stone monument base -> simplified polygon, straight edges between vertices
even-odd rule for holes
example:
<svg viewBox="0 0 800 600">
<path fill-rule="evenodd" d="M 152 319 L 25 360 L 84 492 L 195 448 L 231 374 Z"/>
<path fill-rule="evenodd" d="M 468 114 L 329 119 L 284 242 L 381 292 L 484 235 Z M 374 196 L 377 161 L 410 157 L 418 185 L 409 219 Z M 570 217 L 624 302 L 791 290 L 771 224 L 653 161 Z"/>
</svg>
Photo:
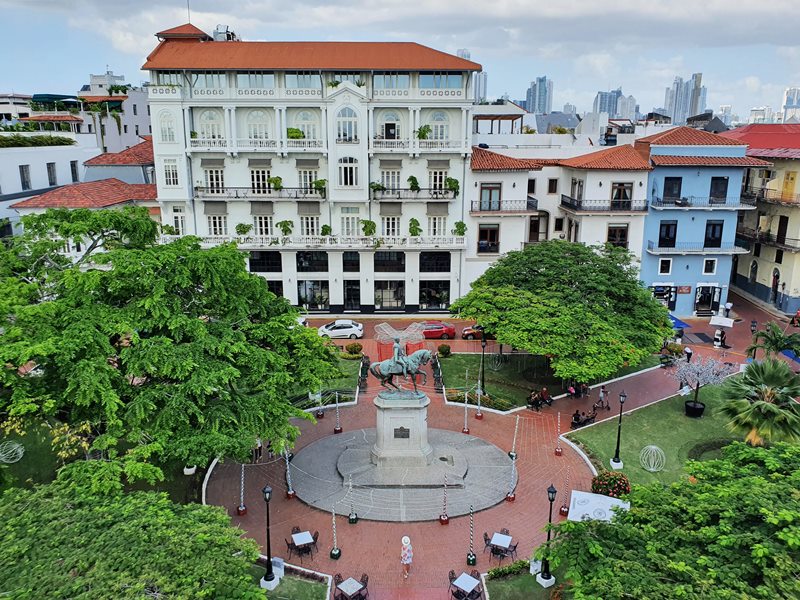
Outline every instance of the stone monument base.
<svg viewBox="0 0 800 600">
<path fill-rule="evenodd" d="M 424 393 L 405 390 L 400 391 L 380 391 L 373 401 L 377 409 L 376 440 L 372 448 L 370 458 L 371 462 L 381 468 L 397 469 L 424 468 L 431 464 L 434 451 L 428 442 L 427 427 L 427 407 L 430 403 L 430 399 Z"/>
<path fill-rule="evenodd" d="M 348 485 L 351 475 L 353 484 L 361 487 L 372 488 L 442 488 L 446 475 L 448 487 L 463 487 L 468 468 L 467 459 L 458 448 L 442 445 L 432 445 L 431 463 L 418 466 L 417 460 L 386 460 L 377 465 L 371 462 L 372 450 L 365 448 L 348 448 L 342 452 L 337 462 L 337 470 L 341 476 L 344 485 Z"/>
</svg>

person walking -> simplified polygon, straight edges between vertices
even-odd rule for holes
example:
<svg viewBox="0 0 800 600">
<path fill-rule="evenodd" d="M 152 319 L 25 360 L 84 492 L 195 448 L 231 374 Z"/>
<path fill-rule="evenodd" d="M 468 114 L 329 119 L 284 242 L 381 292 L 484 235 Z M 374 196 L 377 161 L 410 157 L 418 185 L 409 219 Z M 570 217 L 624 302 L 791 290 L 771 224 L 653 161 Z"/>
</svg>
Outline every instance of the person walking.
<svg viewBox="0 0 800 600">
<path fill-rule="evenodd" d="M 692 358 L 693 352 L 693 351 L 690 347 L 686 346 L 684 350 L 686 356 L 687 362 L 688 363 L 690 363 Z"/>
<path fill-rule="evenodd" d="M 724 317 L 729 318 L 731 310 L 733 306 L 732 302 L 729 301 L 724 304 Z"/>
<path fill-rule="evenodd" d="M 401 540 L 402 545 L 401 550 L 401 556 L 400 558 L 403 571 L 403 577 L 408 578 L 410 569 L 413 559 L 413 550 L 409 536 L 403 536 Z"/>
</svg>

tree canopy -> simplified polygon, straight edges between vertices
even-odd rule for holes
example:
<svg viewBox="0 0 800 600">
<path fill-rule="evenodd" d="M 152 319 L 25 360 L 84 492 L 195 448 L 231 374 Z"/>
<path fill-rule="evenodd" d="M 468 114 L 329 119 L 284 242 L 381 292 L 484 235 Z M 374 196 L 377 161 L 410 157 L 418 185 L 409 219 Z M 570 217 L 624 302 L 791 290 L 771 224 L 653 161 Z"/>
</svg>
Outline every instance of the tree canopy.
<svg viewBox="0 0 800 600">
<path fill-rule="evenodd" d="M 692 477 L 670 486 L 658 484 L 635 488 L 626 498 L 631 504 L 630 510 L 617 513 L 612 523 L 590 520 L 578 522 L 566 521 L 554 527 L 555 536 L 551 548 L 551 562 L 556 566 L 563 562 L 567 568 L 568 589 L 576 600 L 608 598 L 662 600 L 684 598 L 688 600 L 772 599 L 800 597 L 800 495 L 800 446 L 781 443 L 767 449 L 735 443 L 723 449 L 723 459 L 689 463 L 688 470 Z M 537 553 L 541 556 L 547 552 L 543 546 Z"/>
<path fill-rule="evenodd" d="M 788 349 L 796 353 L 800 351 L 800 334 L 796 333 L 787 334 L 776 322 L 768 322 L 764 330 L 756 331 L 753 336 L 752 343 L 745 349 L 746 353 L 752 354 L 755 359 L 756 351 L 762 348 L 767 356 L 777 355 Z"/>
<path fill-rule="evenodd" d="M 96 496 L 84 494 L 60 480 L 33 490 L 14 488 L 5 492 L 0 503 L 0 596 L 12 598 L 68 598 L 79 600 L 162 598 L 186 599 L 207 598 L 264 599 L 263 591 L 247 572 L 258 556 L 257 543 L 242 537 L 242 531 L 230 525 L 230 519 L 221 508 L 194 504 L 180 505 L 172 503 L 164 493 L 142 492 Z"/>
<path fill-rule="evenodd" d="M 474 283 L 470 292 L 453 304 L 451 310 L 460 312 L 463 317 L 473 318 L 496 335 L 498 340 L 534 354 L 551 356 L 554 373 L 559 377 L 587 381 L 611 375 L 626 363 L 635 364 L 659 349 L 671 330 L 666 310 L 639 281 L 632 255 L 625 250 L 611 246 L 595 247 L 555 240 L 530 246 L 521 251 L 510 252 L 495 263 Z"/>
<path fill-rule="evenodd" d="M 60 437 L 75 449 L 117 460 L 107 461 L 103 485 L 110 485 L 123 473 L 130 478 L 159 478 L 158 461 L 175 457 L 189 464 L 204 464 L 218 456 L 246 457 L 258 436 L 278 447 L 298 435 L 288 418 L 305 415 L 287 401 L 287 391 L 298 386 L 315 389 L 337 374 L 331 354 L 313 330 L 297 326 L 295 309 L 269 291 L 263 279 L 247 272 L 244 255 L 231 244 L 203 250 L 196 238 L 184 238 L 165 245 L 154 244 L 155 230 L 145 223 L 146 209 L 127 211 L 89 211 L 25 220 L 27 233 L 8 250 L 17 250 L 20 259 L 0 276 L 0 292 L 11 289 L 16 300 L 5 305 L 0 352 L 0 412 L 16 419 L 42 419 L 67 427 Z M 49 237 L 55 230 L 57 237 L 81 239 L 90 246 L 74 265 L 66 263 Z"/>
</svg>

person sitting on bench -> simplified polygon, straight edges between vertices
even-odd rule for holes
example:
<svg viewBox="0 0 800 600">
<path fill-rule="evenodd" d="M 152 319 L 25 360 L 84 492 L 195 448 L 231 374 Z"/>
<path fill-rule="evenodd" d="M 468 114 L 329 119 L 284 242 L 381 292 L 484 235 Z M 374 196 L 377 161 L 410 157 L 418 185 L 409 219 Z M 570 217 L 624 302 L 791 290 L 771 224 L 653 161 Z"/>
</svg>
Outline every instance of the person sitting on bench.
<svg viewBox="0 0 800 600">
<path fill-rule="evenodd" d="M 579 424 L 581 420 L 581 414 L 577 408 L 575 412 L 572 416 L 572 422 L 575 424 Z"/>
</svg>

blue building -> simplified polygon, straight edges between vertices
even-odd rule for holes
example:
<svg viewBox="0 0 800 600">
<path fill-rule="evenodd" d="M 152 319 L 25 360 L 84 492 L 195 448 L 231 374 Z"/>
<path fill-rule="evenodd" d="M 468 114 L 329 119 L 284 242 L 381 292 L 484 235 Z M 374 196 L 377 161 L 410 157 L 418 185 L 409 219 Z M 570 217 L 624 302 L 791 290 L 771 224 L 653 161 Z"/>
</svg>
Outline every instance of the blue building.
<svg viewBox="0 0 800 600">
<path fill-rule="evenodd" d="M 737 217 L 740 211 L 755 210 L 755 203 L 750 199 L 741 199 L 743 169 L 753 166 L 756 159 L 745 156 L 747 144 L 711 133 L 686 127 L 679 127 L 635 141 L 635 148 L 653 164 L 648 183 L 648 213 L 645 224 L 641 271 L 642 280 L 673 314 L 680 316 L 708 316 L 717 312 L 727 300 L 733 256 L 748 253 L 748 243 L 736 240 Z"/>
</svg>

